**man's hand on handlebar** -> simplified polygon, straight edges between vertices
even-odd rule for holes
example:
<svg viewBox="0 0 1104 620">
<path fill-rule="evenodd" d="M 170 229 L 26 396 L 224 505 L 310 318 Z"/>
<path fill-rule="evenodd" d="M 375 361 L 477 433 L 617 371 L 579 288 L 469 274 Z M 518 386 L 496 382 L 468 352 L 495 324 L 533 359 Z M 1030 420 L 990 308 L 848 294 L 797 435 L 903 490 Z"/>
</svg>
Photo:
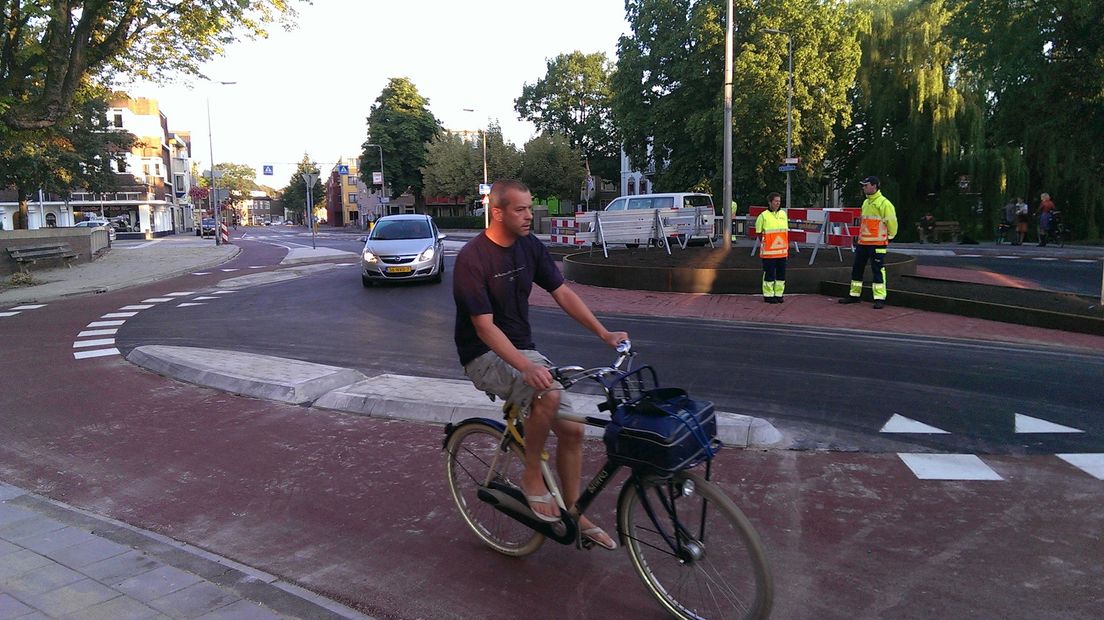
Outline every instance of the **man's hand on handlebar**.
<svg viewBox="0 0 1104 620">
<path fill-rule="evenodd" d="M 549 369 L 542 365 L 533 363 L 522 374 L 523 381 L 528 385 L 538 390 L 547 390 L 552 386 L 553 378 Z"/>
<path fill-rule="evenodd" d="M 627 333 L 628 332 L 619 331 L 615 332 L 607 332 L 602 338 L 603 341 L 611 347 L 616 348 L 623 341 L 628 341 L 629 337 Z"/>
</svg>

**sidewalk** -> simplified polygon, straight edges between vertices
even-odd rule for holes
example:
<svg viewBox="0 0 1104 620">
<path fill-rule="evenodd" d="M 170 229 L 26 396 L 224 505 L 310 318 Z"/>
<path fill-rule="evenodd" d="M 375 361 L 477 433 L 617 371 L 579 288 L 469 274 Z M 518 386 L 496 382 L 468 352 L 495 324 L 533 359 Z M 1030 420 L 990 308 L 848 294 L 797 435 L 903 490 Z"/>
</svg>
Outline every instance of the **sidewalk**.
<svg viewBox="0 0 1104 620">
<path fill-rule="evenodd" d="M 165 537 L 89 513 L 0 482 L 0 618 L 70 618 L 116 620 L 135 618 L 179 618 L 261 620 L 285 618 L 365 619 L 369 617 L 263 572 Z"/>
</svg>

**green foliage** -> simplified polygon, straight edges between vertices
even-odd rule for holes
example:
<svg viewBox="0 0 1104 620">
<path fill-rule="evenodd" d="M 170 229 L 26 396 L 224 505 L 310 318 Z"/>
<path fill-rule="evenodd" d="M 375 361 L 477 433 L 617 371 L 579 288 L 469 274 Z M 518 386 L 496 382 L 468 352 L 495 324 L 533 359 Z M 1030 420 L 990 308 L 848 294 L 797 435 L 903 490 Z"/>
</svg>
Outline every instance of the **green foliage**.
<svg viewBox="0 0 1104 620">
<path fill-rule="evenodd" d="M 426 146 L 440 131 L 440 124 L 428 108 L 428 100 L 420 95 L 414 84 L 408 78 L 392 78 L 372 106 L 367 120 L 368 128 L 367 138 L 363 145 L 361 174 L 364 181 L 371 186 L 371 170 L 375 168 L 369 162 L 378 161 L 379 152 L 376 147 L 368 144 L 380 145 L 384 151 L 385 181 L 390 187 L 392 197 L 398 197 L 408 190 L 420 197 L 423 192 L 422 168 L 426 165 Z"/>
<path fill-rule="evenodd" d="M 70 0 L 9 0 L 0 3 L 0 98 L 4 124 L 15 130 L 45 129 L 67 118 L 78 89 L 94 80 L 104 84 L 113 79 L 140 78 L 163 81 L 174 75 L 202 76 L 200 68 L 224 52 L 228 45 L 242 37 L 266 37 L 266 26 L 276 23 L 289 28 L 295 15 L 289 0 L 120 0 L 111 2 Z"/>
<path fill-rule="evenodd" d="M 823 168 L 836 127 L 851 121 L 847 92 L 858 65 L 859 47 L 844 18 L 845 3 L 840 0 L 736 0 L 733 99 L 733 162 L 734 194 L 739 202 L 779 187 L 785 179 L 776 169 L 787 149 L 787 36 L 762 32 L 767 27 L 792 34 L 794 43 L 793 151 L 803 162 L 793 177 L 795 205 L 806 204 L 819 192 Z M 725 3 L 720 0 L 642 0 L 627 4 L 632 36 L 623 36 L 618 43 L 618 65 L 612 79 L 614 120 L 625 140 L 625 150 L 638 170 L 655 165 L 655 191 L 682 191 L 706 183 L 719 195 L 722 184 L 724 41 Z"/>
<path fill-rule="evenodd" d="M 584 54 L 578 50 L 547 61 L 546 75 L 533 84 L 524 84 L 520 98 L 515 100 L 515 108 L 521 119 L 533 122 L 540 131 L 560 133 L 566 136 L 573 147 L 580 149 L 591 162 L 592 170 L 598 174 L 612 177 L 617 169 L 608 170 L 610 162 L 618 166 L 621 140 L 611 118 L 612 93 L 610 77 L 614 67 L 604 53 Z"/>
<path fill-rule="evenodd" d="M 283 206 L 288 211 L 295 213 L 305 213 L 307 192 L 303 174 L 311 173 L 319 175 L 320 169 L 305 152 L 304 155 L 290 179 L 288 184 L 281 192 Z M 313 204 L 318 205 L 323 200 L 324 190 L 321 182 L 316 182 L 312 189 Z"/>
<path fill-rule="evenodd" d="M 578 199 L 585 172 L 582 153 L 579 149 L 572 147 L 567 138 L 558 134 L 543 133 L 526 143 L 521 158 L 520 178 L 530 189 L 533 196 L 542 198 L 555 197 L 574 201 Z"/>
<path fill-rule="evenodd" d="M 483 216 L 442 216 L 433 218 L 439 229 L 446 230 L 469 230 L 476 229 L 480 230 L 484 228 L 484 220 Z"/>
</svg>

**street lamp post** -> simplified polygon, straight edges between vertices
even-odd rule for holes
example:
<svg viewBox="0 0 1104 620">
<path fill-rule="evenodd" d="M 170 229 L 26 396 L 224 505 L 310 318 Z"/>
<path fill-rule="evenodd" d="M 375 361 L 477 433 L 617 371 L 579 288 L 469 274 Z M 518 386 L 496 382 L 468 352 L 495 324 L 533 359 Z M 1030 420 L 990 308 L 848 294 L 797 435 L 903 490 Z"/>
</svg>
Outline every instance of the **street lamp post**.
<svg viewBox="0 0 1104 620">
<path fill-rule="evenodd" d="M 316 235 L 314 223 L 313 204 L 313 187 L 320 176 L 316 173 L 303 173 L 303 177 L 306 187 L 307 222 L 312 232 L 312 249 L 316 249 Z"/>
<path fill-rule="evenodd" d="M 383 149 L 381 145 L 377 144 L 366 144 L 367 147 L 375 147 L 379 149 L 380 157 L 380 199 L 381 197 L 380 204 L 382 204 L 382 197 L 386 194 L 385 187 L 384 168 Z"/>
<path fill-rule="evenodd" d="M 763 29 L 762 32 L 785 35 L 788 41 L 788 85 L 787 108 L 787 133 L 786 164 L 789 165 L 792 158 L 792 141 L 793 137 L 792 128 L 793 69 L 793 36 L 788 32 L 776 29 Z M 788 169 L 785 173 L 786 177 L 786 208 L 791 208 L 791 173 Z"/>
<path fill-rule="evenodd" d="M 213 152 L 212 127 L 211 121 L 210 102 L 209 94 L 206 98 L 206 107 L 207 113 L 210 163 L 210 182 L 209 205 L 215 220 L 215 240 L 216 246 L 221 245 L 220 209 L 215 194 L 215 166 Z M 233 81 L 217 81 L 213 84 L 222 85 L 233 85 L 237 83 Z M 202 217 L 200 225 L 202 231 Z"/>
<path fill-rule="evenodd" d="M 726 250 L 730 250 L 732 246 L 732 219 L 734 215 L 732 210 L 732 99 L 733 61 L 733 5 L 732 0 L 727 0 L 727 11 L 725 48 L 723 147 L 724 151 L 723 164 L 723 219 L 722 232 L 723 236 L 722 247 Z"/>
<path fill-rule="evenodd" d="M 485 127 L 480 129 L 482 141 L 483 184 L 487 186 L 488 180 L 487 151 L 486 132 Z M 484 208 L 485 228 L 489 228 L 489 203 L 484 198 Z M 466 108 L 462 111 L 474 113 L 477 110 Z"/>
</svg>

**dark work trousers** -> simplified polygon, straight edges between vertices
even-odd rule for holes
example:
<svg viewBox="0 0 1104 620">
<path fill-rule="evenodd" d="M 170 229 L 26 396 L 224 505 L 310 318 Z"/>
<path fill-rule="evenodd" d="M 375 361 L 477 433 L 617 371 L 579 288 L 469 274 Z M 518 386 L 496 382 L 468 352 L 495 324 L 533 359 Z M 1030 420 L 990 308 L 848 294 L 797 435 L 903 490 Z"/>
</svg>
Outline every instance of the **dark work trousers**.
<svg viewBox="0 0 1104 620">
<path fill-rule="evenodd" d="M 873 282 L 880 284 L 884 282 L 883 276 L 884 272 L 885 252 L 879 253 L 875 251 L 879 249 L 884 250 L 886 246 L 860 245 L 855 246 L 855 255 L 851 277 L 852 281 L 862 281 L 866 265 L 870 261 L 873 273 Z"/>
<path fill-rule="evenodd" d="M 785 281 L 785 277 L 787 258 L 766 258 L 762 259 L 762 266 L 764 274 L 763 280 L 767 282 L 780 281 Z"/>
</svg>

